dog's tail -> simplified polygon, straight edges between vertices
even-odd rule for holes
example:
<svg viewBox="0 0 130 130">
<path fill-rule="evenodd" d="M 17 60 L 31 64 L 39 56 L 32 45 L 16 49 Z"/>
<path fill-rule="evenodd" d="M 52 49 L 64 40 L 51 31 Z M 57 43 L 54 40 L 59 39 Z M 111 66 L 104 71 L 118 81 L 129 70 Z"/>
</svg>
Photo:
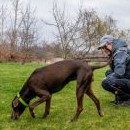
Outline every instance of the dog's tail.
<svg viewBox="0 0 130 130">
<path fill-rule="evenodd" d="M 110 63 L 108 62 L 98 62 L 96 63 L 88 62 L 88 65 L 93 69 L 91 70 L 99 69 L 105 67 Z"/>
</svg>

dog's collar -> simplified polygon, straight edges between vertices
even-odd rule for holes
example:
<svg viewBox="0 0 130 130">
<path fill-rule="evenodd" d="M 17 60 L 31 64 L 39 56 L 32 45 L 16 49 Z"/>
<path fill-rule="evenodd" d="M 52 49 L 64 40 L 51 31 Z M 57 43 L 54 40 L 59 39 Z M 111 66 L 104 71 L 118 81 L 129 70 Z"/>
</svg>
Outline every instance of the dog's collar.
<svg viewBox="0 0 130 130">
<path fill-rule="evenodd" d="M 18 100 L 23 104 L 21 105 L 25 105 L 23 106 L 28 107 L 28 104 L 21 98 L 19 93 L 17 93 Z"/>
</svg>

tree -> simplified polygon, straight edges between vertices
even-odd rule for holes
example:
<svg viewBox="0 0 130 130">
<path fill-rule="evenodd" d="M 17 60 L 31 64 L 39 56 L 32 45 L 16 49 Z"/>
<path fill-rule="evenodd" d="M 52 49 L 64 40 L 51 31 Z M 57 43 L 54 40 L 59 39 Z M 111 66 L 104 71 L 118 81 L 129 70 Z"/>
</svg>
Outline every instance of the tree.
<svg viewBox="0 0 130 130">
<path fill-rule="evenodd" d="M 10 44 L 10 59 L 13 60 L 15 59 L 15 55 L 17 55 L 15 53 L 17 52 L 18 38 L 18 31 L 21 25 L 22 21 L 21 16 L 20 18 L 20 13 L 22 5 L 21 1 L 19 0 L 13 0 L 12 3 L 13 11 L 12 16 L 10 13 L 11 25 L 10 23 L 10 28 L 7 33 Z"/>
<path fill-rule="evenodd" d="M 98 28 L 96 28 L 98 24 L 99 20 L 99 18 L 94 10 L 89 11 L 85 10 L 83 10 L 82 13 L 81 25 L 78 34 L 79 32 L 79 37 L 80 41 L 82 42 L 79 42 L 79 39 L 77 42 L 79 43 L 75 45 L 79 45 L 76 48 L 80 50 L 78 51 L 79 53 L 76 53 L 79 55 L 80 54 L 81 57 L 86 57 L 87 54 L 91 51 L 93 46 L 95 42 L 95 40 L 97 37 L 97 31 L 96 29 Z"/>
<path fill-rule="evenodd" d="M 62 10 L 58 7 L 56 3 L 54 3 L 53 7 L 52 14 L 54 21 L 53 23 L 49 23 L 44 21 L 44 23 L 50 26 L 54 26 L 57 30 L 57 33 L 55 33 L 56 40 L 59 45 L 61 49 L 61 51 L 60 49 L 62 55 L 61 57 L 65 59 L 68 58 L 72 57 L 74 58 L 78 57 L 85 58 L 87 54 L 92 52 L 94 49 L 101 36 L 102 36 L 106 33 L 109 33 L 113 31 L 115 26 L 115 21 L 111 18 L 113 17 L 106 17 L 106 19 L 103 19 L 98 16 L 95 10 L 83 10 L 81 5 L 76 16 L 73 20 L 71 18 L 70 20 L 67 13 L 66 15 L 66 9 L 64 4 L 64 8 Z"/>
<path fill-rule="evenodd" d="M 37 24 L 37 20 L 35 14 L 35 10 L 32 10 L 30 6 L 30 4 L 28 4 L 24 12 L 24 10 L 21 10 L 22 21 L 20 29 L 19 34 L 20 45 L 22 49 L 22 54 L 23 52 L 25 56 L 23 62 L 24 62 L 29 58 L 31 51 L 31 49 L 30 49 L 32 45 L 37 43 L 38 37 Z"/>
<path fill-rule="evenodd" d="M 73 20 L 70 20 L 68 16 L 66 15 L 66 11 L 65 4 L 63 10 L 61 11 L 58 7 L 56 3 L 54 3 L 53 6 L 52 15 L 54 19 L 54 23 L 49 23 L 44 21 L 44 23 L 48 25 L 53 26 L 56 28 L 58 33 L 56 35 L 55 33 L 56 40 L 57 38 L 57 43 L 58 43 L 61 49 L 62 58 L 66 59 L 67 58 L 68 58 L 70 53 L 73 49 L 74 48 L 74 44 L 73 40 L 75 35 L 78 30 L 78 28 L 80 21 L 81 16 L 80 11 L 79 11 L 77 19 Z"/>
<path fill-rule="evenodd" d="M 5 37 L 6 21 L 7 19 L 6 20 L 7 16 L 7 10 L 6 5 L 2 5 L 0 8 L 0 43 L 3 44 L 4 43 L 6 38 Z"/>
</svg>

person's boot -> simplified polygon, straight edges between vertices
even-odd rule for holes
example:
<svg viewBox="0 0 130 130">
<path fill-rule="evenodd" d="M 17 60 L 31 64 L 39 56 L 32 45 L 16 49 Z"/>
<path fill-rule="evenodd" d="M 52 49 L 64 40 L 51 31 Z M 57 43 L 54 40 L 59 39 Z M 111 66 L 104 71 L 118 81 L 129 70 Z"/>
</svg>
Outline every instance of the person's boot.
<svg viewBox="0 0 130 130">
<path fill-rule="evenodd" d="M 115 99 L 112 101 L 109 102 L 116 105 L 122 104 L 124 100 L 123 99 L 121 95 L 121 93 L 120 95 L 118 91 L 115 91 Z"/>
<path fill-rule="evenodd" d="M 128 100 L 123 102 L 122 105 L 123 106 L 127 106 L 125 107 L 130 106 L 130 99 L 128 99 Z"/>
</svg>

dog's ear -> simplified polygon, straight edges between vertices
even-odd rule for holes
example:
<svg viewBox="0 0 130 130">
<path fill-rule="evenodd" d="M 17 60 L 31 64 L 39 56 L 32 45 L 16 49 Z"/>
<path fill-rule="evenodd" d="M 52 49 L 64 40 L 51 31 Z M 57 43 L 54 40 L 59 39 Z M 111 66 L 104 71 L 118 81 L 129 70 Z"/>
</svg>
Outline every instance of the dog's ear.
<svg viewBox="0 0 130 130">
<path fill-rule="evenodd" d="M 16 98 L 13 102 L 13 106 L 16 107 L 17 107 L 19 102 L 18 98 Z"/>
</svg>

